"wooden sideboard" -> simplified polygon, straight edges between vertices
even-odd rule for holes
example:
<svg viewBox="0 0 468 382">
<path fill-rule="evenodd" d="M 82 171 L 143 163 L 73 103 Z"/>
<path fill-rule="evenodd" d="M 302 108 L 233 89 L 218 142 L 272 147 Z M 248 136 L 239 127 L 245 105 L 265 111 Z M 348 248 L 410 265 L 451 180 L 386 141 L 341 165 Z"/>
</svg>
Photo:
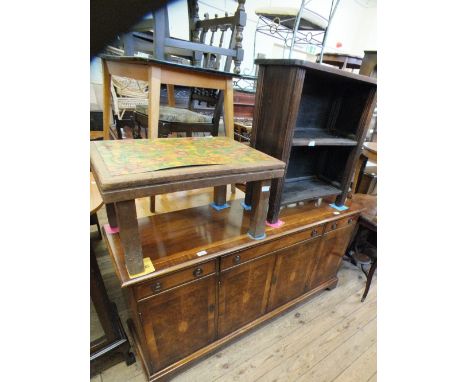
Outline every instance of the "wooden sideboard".
<svg viewBox="0 0 468 382">
<path fill-rule="evenodd" d="M 349 210 L 338 212 L 327 204 L 317 207 L 312 203 L 300 203 L 294 207 L 285 208 L 282 212 L 283 225 L 278 228 L 266 227 L 266 239 L 253 241 L 245 235 L 252 212 L 243 209 L 239 200 L 235 200 L 229 209 L 216 211 L 208 205 L 137 219 L 143 253 L 151 259 L 156 271 L 130 279 L 125 266 L 125 255 L 119 233 L 104 234 L 110 255 L 127 300 L 131 314 L 128 324 L 135 343 L 135 347 L 150 381 L 166 380 L 198 360 L 245 333 L 322 290 L 334 288 L 337 284 L 337 272 L 351 235 L 362 208 L 348 200 Z"/>
</svg>

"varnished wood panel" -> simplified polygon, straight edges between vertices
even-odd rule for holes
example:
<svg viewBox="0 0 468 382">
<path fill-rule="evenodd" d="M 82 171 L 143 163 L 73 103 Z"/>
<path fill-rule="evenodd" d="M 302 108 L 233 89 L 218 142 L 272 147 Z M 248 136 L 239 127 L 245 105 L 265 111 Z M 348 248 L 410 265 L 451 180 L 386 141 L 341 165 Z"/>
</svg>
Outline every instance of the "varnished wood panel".
<svg viewBox="0 0 468 382">
<path fill-rule="evenodd" d="M 176 361 L 207 345 L 215 339 L 215 313 L 216 291 L 216 279 L 213 275 L 207 277 L 154 296 L 138 304 L 138 308 L 141 314 L 141 319 L 151 358 L 152 372 L 155 372 Z"/>
<path fill-rule="evenodd" d="M 235 253 L 221 258 L 221 270 L 224 270 L 274 251 L 278 250 L 287 246 L 322 235 L 324 227 L 323 226 L 319 226 L 312 229 L 305 230 L 294 234 L 288 235 L 280 240 L 276 240 L 265 243 L 246 250 Z"/>
<path fill-rule="evenodd" d="M 198 278 L 210 275 L 215 273 L 215 260 L 184 269 L 180 271 L 154 279 L 149 282 L 141 284 L 135 287 L 135 295 L 138 300 L 148 297 L 154 294 L 160 293 L 184 283 L 189 282 Z"/>
<path fill-rule="evenodd" d="M 219 307 L 218 330 L 218 337 L 223 337 L 264 314 L 266 310 L 268 296 L 275 259 L 275 255 L 269 255 L 264 257 L 241 265 L 221 273 L 219 289 Z"/>
<path fill-rule="evenodd" d="M 337 273 L 346 249 L 349 243 L 355 224 L 356 223 L 352 223 L 343 228 L 325 233 L 322 238 L 320 247 L 318 250 L 316 263 L 309 278 L 309 288 L 313 288 L 322 283 L 335 277 Z"/>
<path fill-rule="evenodd" d="M 317 254 L 321 241 L 318 237 L 307 241 L 303 243 L 298 244 L 277 252 L 277 258 L 270 294 L 268 305 L 268 311 L 276 308 L 298 297 L 305 292 L 309 272 L 317 258 Z"/>
</svg>

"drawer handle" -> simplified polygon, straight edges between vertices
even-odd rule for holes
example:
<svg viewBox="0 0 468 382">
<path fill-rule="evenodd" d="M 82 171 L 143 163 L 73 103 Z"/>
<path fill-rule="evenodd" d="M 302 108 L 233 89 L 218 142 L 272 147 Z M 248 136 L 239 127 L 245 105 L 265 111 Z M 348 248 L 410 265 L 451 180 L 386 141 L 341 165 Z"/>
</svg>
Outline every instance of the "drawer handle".
<svg viewBox="0 0 468 382">
<path fill-rule="evenodd" d="M 337 223 L 333 223 L 331 226 L 331 230 L 332 228 L 333 230 L 337 228 Z"/>
<path fill-rule="evenodd" d="M 241 259 L 240 255 L 236 255 L 233 259 L 234 264 L 239 264 L 241 260 Z"/>
<path fill-rule="evenodd" d="M 193 275 L 196 277 L 200 277 L 203 273 L 203 269 L 201 268 L 197 268 L 193 271 Z"/>
<path fill-rule="evenodd" d="M 348 220 L 348 224 L 350 224 L 355 220 L 353 218 L 349 218 Z"/>
<path fill-rule="evenodd" d="M 315 228 L 312 232 L 312 237 L 314 237 L 318 235 L 318 232 Z"/>
<path fill-rule="evenodd" d="M 161 282 L 157 282 L 151 287 L 153 291 L 153 292 L 157 293 L 161 291 L 162 289 L 162 284 Z"/>
</svg>

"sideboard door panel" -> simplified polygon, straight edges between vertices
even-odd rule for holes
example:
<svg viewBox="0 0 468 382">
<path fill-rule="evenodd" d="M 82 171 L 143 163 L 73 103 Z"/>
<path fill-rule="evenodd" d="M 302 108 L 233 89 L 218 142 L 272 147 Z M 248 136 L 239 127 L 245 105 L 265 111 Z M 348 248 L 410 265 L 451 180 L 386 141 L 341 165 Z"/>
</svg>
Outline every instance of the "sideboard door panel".
<svg viewBox="0 0 468 382">
<path fill-rule="evenodd" d="M 138 304 L 142 323 L 146 338 L 154 372 L 163 368 L 205 346 L 215 340 L 215 314 L 216 292 L 216 276 L 214 275 L 161 293 L 142 301 Z"/>
<path fill-rule="evenodd" d="M 321 241 L 317 238 L 308 241 L 277 252 L 277 259 L 272 284 L 268 306 L 268 311 L 272 310 L 300 296 L 305 292 L 308 276 L 316 258 Z"/>
<path fill-rule="evenodd" d="M 266 310 L 267 303 L 271 279 L 273 271 L 275 259 L 275 255 L 269 255 L 262 258 L 242 264 L 221 273 L 219 297 L 218 337 L 222 337 L 250 322 L 264 314 Z"/>
<path fill-rule="evenodd" d="M 309 290 L 335 277 L 337 273 L 352 234 L 355 224 L 351 224 L 343 228 L 328 232 L 323 235 L 318 253 L 317 260 L 309 278 Z"/>
</svg>

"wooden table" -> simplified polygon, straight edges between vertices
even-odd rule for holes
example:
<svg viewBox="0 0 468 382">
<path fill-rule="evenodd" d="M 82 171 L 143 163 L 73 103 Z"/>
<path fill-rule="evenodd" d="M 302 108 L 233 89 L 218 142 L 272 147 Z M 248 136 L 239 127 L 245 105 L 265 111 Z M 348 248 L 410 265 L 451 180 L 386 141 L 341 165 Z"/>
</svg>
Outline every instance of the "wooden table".
<svg viewBox="0 0 468 382">
<path fill-rule="evenodd" d="M 363 59 L 360 57 L 346 54 L 338 53 L 324 53 L 322 61 L 323 63 L 339 67 L 341 69 L 360 69 Z"/>
<path fill-rule="evenodd" d="M 118 230 L 125 254 L 126 265 L 130 276 L 143 272 L 144 266 L 136 213 L 135 198 L 150 196 L 172 192 L 214 186 L 214 208 L 222 208 L 226 206 L 226 184 L 252 182 L 253 186 L 252 208 L 248 234 L 255 239 L 263 238 L 265 233 L 265 222 L 267 211 L 271 179 L 283 177 L 285 164 L 281 161 L 226 137 L 211 137 L 209 138 L 169 138 L 148 140 L 102 141 L 91 142 L 91 166 L 107 211 L 108 218 L 111 229 Z"/>
<path fill-rule="evenodd" d="M 354 179 L 353 192 L 355 193 L 358 187 L 359 182 L 363 174 L 368 161 L 369 160 L 377 164 L 377 142 L 364 142 L 362 152 L 359 158 L 355 171 Z"/>
<path fill-rule="evenodd" d="M 224 121 L 226 136 L 234 139 L 234 120 L 233 97 L 232 79 L 235 75 L 230 73 L 196 67 L 192 67 L 154 59 L 138 57 L 102 55 L 103 75 L 103 117 L 104 139 L 109 139 L 111 111 L 111 74 L 140 80 L 147 81 L 149 86 L 148 105 L 148 138 L 158 138 L 158 130 L 160 95 L 161 84 L 218 89 L 224 91 Z M 172 94 L 168 94 L 171 99 L 170 104 L 174 103 Z"/>
</svg>

